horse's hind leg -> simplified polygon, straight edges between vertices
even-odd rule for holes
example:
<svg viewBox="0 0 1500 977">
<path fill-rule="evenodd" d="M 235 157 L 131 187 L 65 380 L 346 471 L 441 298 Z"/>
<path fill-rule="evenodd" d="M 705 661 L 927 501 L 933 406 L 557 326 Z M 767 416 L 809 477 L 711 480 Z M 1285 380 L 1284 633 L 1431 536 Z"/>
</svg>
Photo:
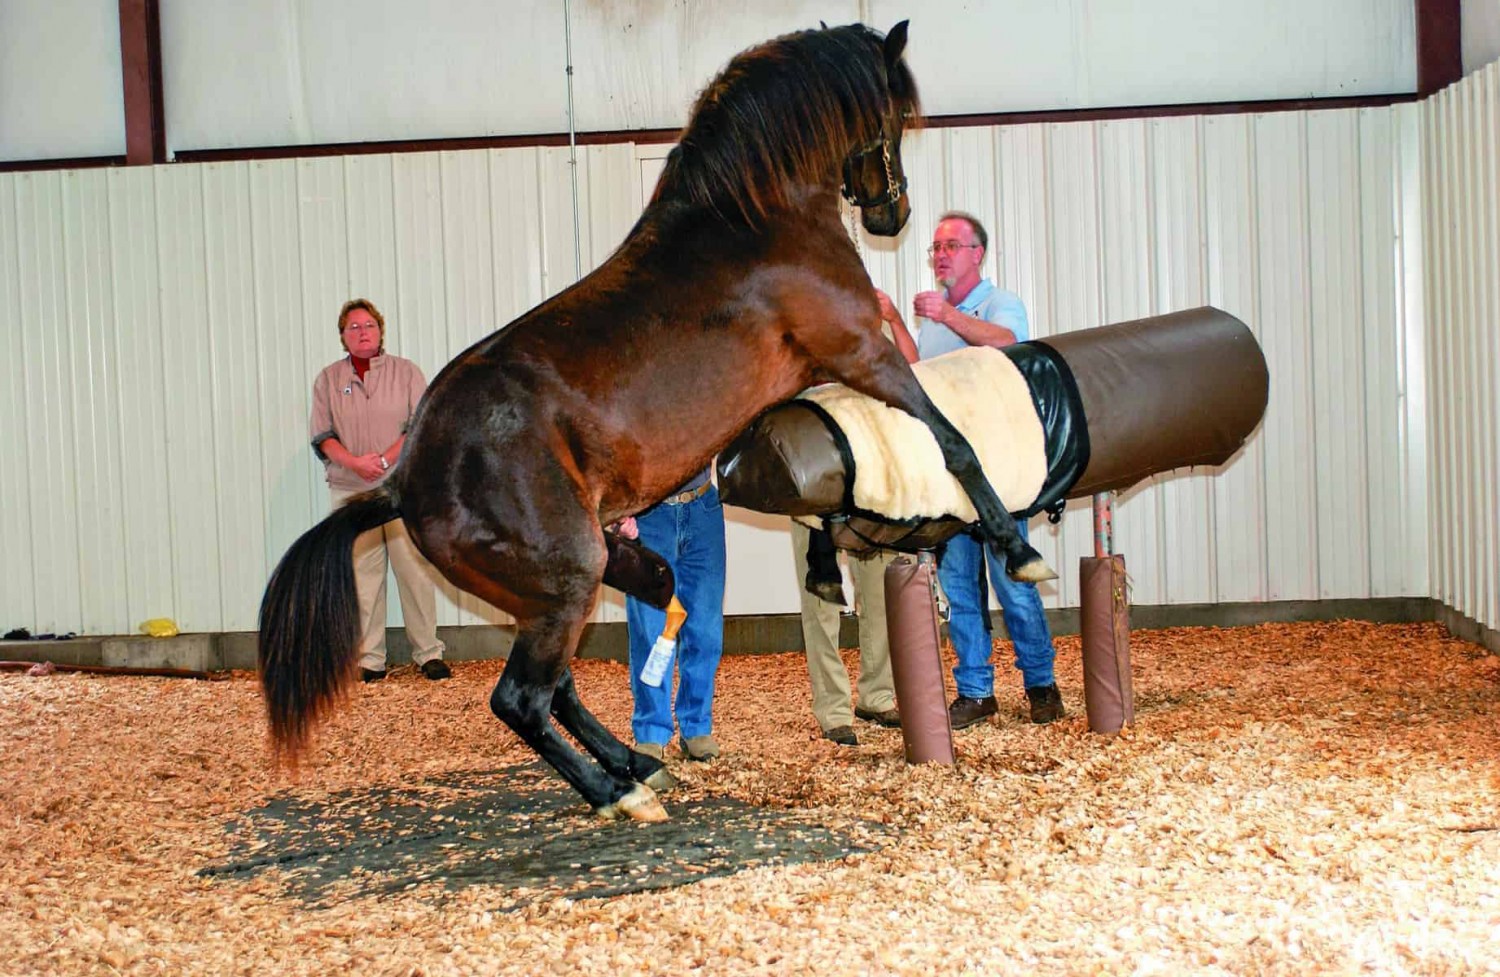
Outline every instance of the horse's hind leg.
<svg viewBox="0 0 1500 977">
<path fill-rule="evenodd" d="M 555 689 L 566 672 L 565 664 L 576 645 L 589 604 L 585 601 L 566 617 L 555 615 L 522 624 L 501 676 L 491 695 L 491 710 L 562 776 L 601 816 L 614 817 L 624 814 L 636 820 L 657 821 L 668 818 L 652 790 L 628 777 L 612 773 L 575 751 L 554 728 L 549 717 Z"/>
<path fill-rule="evenodd" d="M 582 703 L 570 670 L 565 670 L 554 691 L 551 706 L 553 716 L 612 775 L 643 783 L 659 792 L 676 786 L 677 781 L 660 760 L 631 750 L 599 721 Z"/>
</svg>

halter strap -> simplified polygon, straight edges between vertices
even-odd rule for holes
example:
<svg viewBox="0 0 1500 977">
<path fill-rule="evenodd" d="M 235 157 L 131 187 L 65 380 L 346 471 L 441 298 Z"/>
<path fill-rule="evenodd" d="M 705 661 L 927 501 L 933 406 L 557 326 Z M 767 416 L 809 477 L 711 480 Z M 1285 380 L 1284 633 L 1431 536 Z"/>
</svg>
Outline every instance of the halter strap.
<svg viewBox="0 0 1500 977">
<path fill-rule="evenodd" d="M 898 180 L 894 177 L 889 139 L 883 132 L 880 140 L 850 154 L 845 165 L 845 178 L 840 189 L 841 194 L 852 206 L 862 208 L 893 205 L 906 193 L 908 185 L 904 175 Z M 886 189 L 884 193 L 862 198 L 850 185 L 849 176 L 853 161 L 867 156 L 876 150 L 877 145 L 882 155 L 886 180 Z"/>
</svg>

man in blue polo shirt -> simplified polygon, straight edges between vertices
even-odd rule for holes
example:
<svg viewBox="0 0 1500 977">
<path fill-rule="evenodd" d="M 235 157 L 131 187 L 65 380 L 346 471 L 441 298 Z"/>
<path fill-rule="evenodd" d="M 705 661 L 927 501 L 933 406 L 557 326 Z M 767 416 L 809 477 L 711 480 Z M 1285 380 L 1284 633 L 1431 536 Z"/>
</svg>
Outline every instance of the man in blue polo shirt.
<svg viewBox="0 0 1500 977">
<path fill-rule="evenodd" d="M 957 658 L 954 673 L 958 696 L 949 708 L 950 724 L 955 730 L 973 725 L 999 712 L 994 693 L 993 648 L 984 573 L 986 563 L 1015 652 L 1015 665 L 1022 673 L 1032 723 L 1050 723 L 1065 714 L 1053 673 L 1055 650 L 1036 585 L 1012 581 L 1005 575 L 1003 562 L 973 536 L 961 533 L 948 542 L 939 565 L 939 579 L 950 605 L 949 630 Z M 1029 339 L 1027 312 L 1019 295 L 999 288 L 981 273 L 989 237 L 979 220 L 969 214 L 952 210 L 941 217 L 928 252 L 940 289 L 921 292 L 912 300 L 918 326 L 914 337 L 887 294 L 877 291 L 883 319 L 888 322 L 897 345 L 910 363 L 970 346 L 1003 347 Z M 1028 525 L 1018 519 L 1018 530 L 1025 539 Z"/>
</svg>

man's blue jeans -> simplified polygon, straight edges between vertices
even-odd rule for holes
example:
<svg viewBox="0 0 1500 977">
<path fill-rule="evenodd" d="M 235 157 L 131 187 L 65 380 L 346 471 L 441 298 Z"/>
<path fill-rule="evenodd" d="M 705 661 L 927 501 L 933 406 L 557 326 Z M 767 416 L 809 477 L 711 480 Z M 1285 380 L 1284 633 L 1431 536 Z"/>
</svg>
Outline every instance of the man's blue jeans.
<svg viewBox="0 0 1500 977">
<path fill-rule="evenodd" d="M 677 596 L 689 614 L 678 635 L 673 664 L 660 688 L 643 684 L 640 673 L 665 622 L 665 612 L 633 598 L 626 600 L 633 707 L 632 728 L 636 743 L 667 744 L 673 733 L 672 671 L 678 676 L 675 702 L 676 724 L 685 739 L 712 733 L 712 705 L 716 676 L 723 649 L 723 607 L 726 572 L 725 523 L 717 489 L 710 487 L 703 496 L 683 504 L 659 504 L 637 517 L 640 543 L 665 558 L 673 570 Z"/>
<path fill-rule="evenodd" d="M 1015 667 L 1021 671 L 1026 689 L 1054 684 L 1055 651 L 1041 600 L 1035 584 L 1014 582 L 1005 575 L 1003 562 L 972 536 L 964 532 L 948 541 L 939 565 L 939 579 L 950 606 L 949 633 L 958 659 L 953 672 L 958 695 L 970 698 L 984 698 L 994 695 L 993 641 L 988 606 L 988 590 L 983 582 L 984 564 L 988 562 L 989 578 L 1001 605 L 1003 619 L 1015 650 Z M 1027 537 L 1027 523 L 1016 520 L 1023 539 Z"/>
</svg>

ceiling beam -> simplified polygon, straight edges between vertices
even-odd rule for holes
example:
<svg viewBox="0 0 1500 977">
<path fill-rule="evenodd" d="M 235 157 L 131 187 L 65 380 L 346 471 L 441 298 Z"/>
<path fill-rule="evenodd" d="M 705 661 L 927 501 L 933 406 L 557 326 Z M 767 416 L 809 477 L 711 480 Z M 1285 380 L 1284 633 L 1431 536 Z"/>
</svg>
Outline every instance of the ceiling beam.
<svg viewBox="0 0 1500 977">
<path fill-rule="evenodd" d="M 148 165 L 166 162 L 164 108 L 161 68 L 159 12 L 158 0 L 118 0 L 119 14 L 127 165 Z"/>
<path fill-rule="evenodd" d="M 1415 0 L 1417 64 L 1417 95 L 1425 97 L 1460 79 L 1463 74 L 1461 34 L 1461 0 Z"/>
</svg>

